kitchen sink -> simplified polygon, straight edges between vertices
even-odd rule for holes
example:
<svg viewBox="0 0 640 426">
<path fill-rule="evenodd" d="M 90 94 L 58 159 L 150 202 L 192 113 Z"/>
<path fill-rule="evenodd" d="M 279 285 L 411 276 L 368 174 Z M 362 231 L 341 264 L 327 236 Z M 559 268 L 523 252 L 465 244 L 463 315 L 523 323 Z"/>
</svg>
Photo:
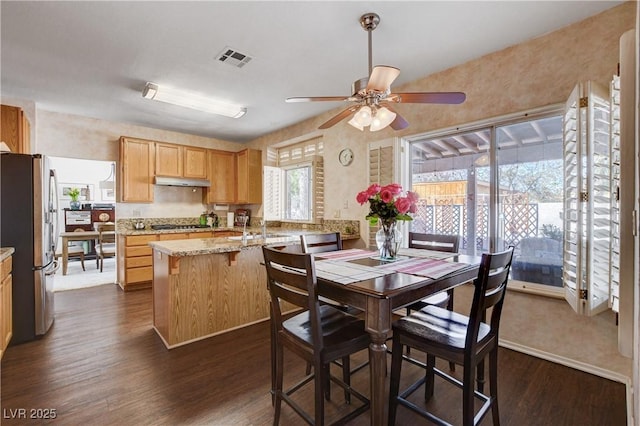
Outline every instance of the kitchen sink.
<svg viewBox="0 0 640 426">
<path fill-rule="evenodd" d="M 282 234 L 278 234 L 268 233 L 267 235 L 266 233 L 266 238 L 292 237 L 290 236 L 292 235 Z M 247 240 L 257 239 L 261 239 L 262 238 L 262 234 L 258 234 L 256 235 L 247 235 Z M 230 236 L 226 239 L 237 241 L 241 241 L 243 237 L 241 236 Z"/>
</svg>

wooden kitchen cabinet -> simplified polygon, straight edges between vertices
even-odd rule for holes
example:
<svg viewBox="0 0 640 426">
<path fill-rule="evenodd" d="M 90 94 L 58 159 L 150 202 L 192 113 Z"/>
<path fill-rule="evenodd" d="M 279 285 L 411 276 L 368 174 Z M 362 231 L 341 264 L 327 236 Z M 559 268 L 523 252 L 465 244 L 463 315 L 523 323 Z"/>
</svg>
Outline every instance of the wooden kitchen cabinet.
<svg viewBox="0 0 640 426">
<path fill-rule="evenodd" d="M 208 150 L 208 168 L 207 178 L 211 183 L 211 187 L 203 190 L 203 201 L 205 204 L 216 203 L 234 203 L 236 200 L 236 154 L 232 152 L 213 150 Z"/>
<path fill-rule="evenodd" d="M 189 235 L 186 233 L 173 233 L 169 234 L 159 234 L 158 236 L 158 240 L 163 241 L 169 240 L 173 240 L 188 239 Z"/>
<path fill-rule="evenodd" d="M 183 150 L 181 146 L 172 144 L 156 143 L 156 157 L 155 174 L 158 176 L 181 177 L 183 176 Z"/>
<path fill-rule="evenodd" d="M 210 232 L 201 232 L 189 233 L 188 236 L 189 239 L 208 238 L 213 238 L 214 236 L 214 232 L 212 231 Z"/>
<path fill-rule="evenodd" d="M 1 140 L 6 143 L 10 150 L 15 153 L 30 153 L 30 124 L 24 112 L 21 108 L 7 105 L 1 105 L 0 118 L 0 126 Z"/>
<path fill-rule="evenodd" d="M 118 200 L 121 202 L 131 202 L 144 203 L 153 202 L 154 194 L 155 158 L 155 142 L 153 141 L 123 137 L 120 138 L 120 150 L 119 155 L 120 163 L 118 180 L 119 191 Z"/>
<path fill-rule="evenodd" d="M 150 235 L 118 236 L 117 244 L 118 266 L 118 282 L 121 288 L 126 291 L 143 288 L 148 288 L 152 286 L 153 275 L 152 258 L 152 251 L 148 243 L 159 239 L 157 234 Z"/>
<path fill-rule="evenodd" d="M 0 358 L 2 357 L 11 339 L 13 327 L 12 326 L 12 256 L 9 256 L 0 263 L 0 347 Z"/>
<path fill-rule="evenodd" d="M 186 178 L 193 178 L 206 179 L 207 175 L 207 149 L 189 146 L 183 146 L 183 176 Z"/>
<path fill-rule="evenodd" d="M 236 196 L 236 203 L 253 204 L 262 204 L 262 150 L 246 149 L 236 154 L 237 189 Z"/>
<path fill-rule="evenodd" d="M 163 143 L 156 143 L 156 170 L 155 172 L 157 176 L 179 177 L 205 179 L 207 176 L 207 150 L 203 148 Z"/>
</svg>

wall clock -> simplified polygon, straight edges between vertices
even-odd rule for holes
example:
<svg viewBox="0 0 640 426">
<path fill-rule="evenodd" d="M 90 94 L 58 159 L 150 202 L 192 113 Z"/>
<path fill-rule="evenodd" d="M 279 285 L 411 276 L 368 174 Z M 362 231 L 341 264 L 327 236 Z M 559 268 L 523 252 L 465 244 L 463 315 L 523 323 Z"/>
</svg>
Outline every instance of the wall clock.
<svg viewBox="0 0 640 426">
<path fill-rule="evenodd" d="M 353 160 L 354 155 L 351 149 L 347 148 L 342 150 L 339 154 L 339 159 L 340 163 L 344 166 L 346 166 L 350 165 Z"/>
</svg>

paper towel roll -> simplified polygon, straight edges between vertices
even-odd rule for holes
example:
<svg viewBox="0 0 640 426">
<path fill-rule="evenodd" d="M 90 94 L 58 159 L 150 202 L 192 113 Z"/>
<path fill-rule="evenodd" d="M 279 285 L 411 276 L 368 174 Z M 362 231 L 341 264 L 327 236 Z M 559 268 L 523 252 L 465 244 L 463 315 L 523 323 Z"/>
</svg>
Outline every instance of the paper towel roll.
<svg viewBox="0 0 640 426">
<path fill-rule="evenodd" d="M 234 213 L 232 212 L 228 212 L 227 215 L 227 227 L 233 227 L 234 225 Z"/>
</svg>

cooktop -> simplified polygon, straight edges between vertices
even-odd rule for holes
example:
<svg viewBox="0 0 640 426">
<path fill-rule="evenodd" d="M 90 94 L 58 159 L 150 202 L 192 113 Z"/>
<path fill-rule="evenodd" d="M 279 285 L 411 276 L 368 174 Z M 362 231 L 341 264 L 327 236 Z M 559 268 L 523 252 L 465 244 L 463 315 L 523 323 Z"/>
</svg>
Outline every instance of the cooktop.
<svg viewBox="0 0 640 426">
<path fill-rule="evenodd" d="M 157 224 L 155 225 L 151 225 L 151 229 L 156 230 L 160 230 L 183 229 L 188 229 L 205 228 L 209 228 L 209 225 L 191 224 L 180 225 L 174 224 Z"/>
</svg>

